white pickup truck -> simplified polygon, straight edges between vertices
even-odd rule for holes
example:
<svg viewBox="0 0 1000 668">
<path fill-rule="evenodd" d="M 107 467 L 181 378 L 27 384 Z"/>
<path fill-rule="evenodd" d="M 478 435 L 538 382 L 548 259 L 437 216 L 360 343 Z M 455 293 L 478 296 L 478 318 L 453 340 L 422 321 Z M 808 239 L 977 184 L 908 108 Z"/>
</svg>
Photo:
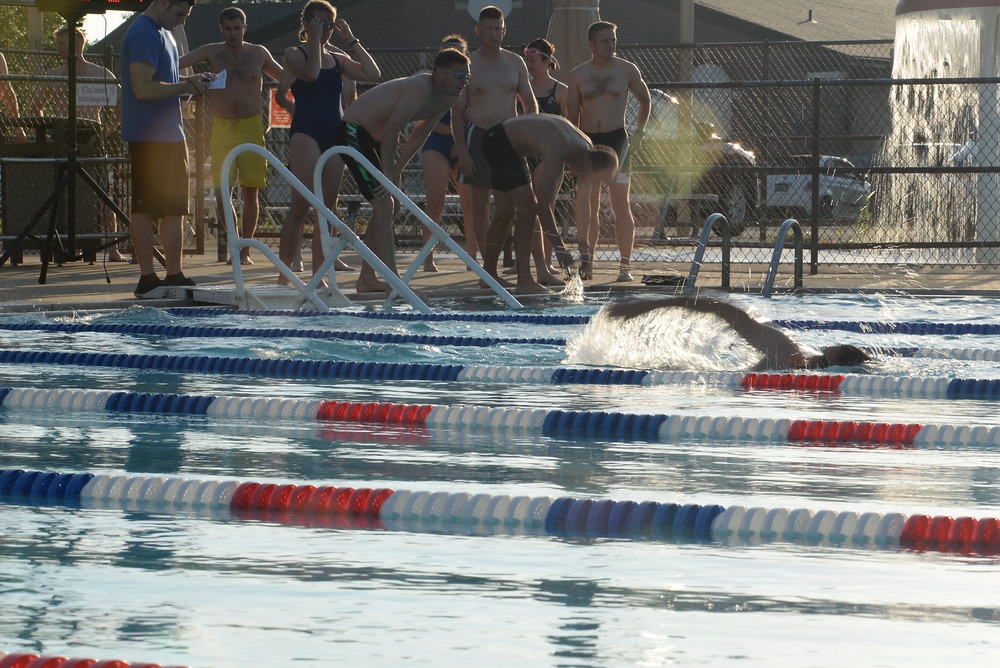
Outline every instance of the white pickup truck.
<svg viewBox="0 0 1000 668">
<path fill-rule="evenodd" d="M 855 165 L 843 157 L 824 155 L 820 157 L 819 192 L 820 217 L 857 220 L 871 192 L 871 185 L 863 175 L 853 170 Z M 784 211 L 801 215 L 810 215 L 812 210 L 812 179 L 813 155 L 795 155 L 781 161 L 782 166 L 788 166 L 795 171 L 788 173 L 768 174 L 766 178 L 767 183 L 765 205 L 771 211 Z"/>
</svg>

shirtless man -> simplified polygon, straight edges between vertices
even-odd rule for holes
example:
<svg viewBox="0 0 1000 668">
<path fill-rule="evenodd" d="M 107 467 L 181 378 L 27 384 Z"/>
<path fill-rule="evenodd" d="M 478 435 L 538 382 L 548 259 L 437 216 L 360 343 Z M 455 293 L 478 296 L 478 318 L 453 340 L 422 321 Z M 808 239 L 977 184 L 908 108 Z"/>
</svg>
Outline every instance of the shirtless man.
<svg viewBox="0 0 1000 668">
<path fill-rule="evenodd" d="M 212 88 L 212 107 L 213 117 L 210 148 L 213 180 L 220 219 L 225 205 L 232 210 L 232 202 L 228 192 L 224 198 L 221 188 L 221 172 L 224 160 L 232 148 L 245 142 L 264 146 L 263 106 L 262 89 L 264 73 L 275 79 L 281 79 L 282 69 L 264 46 L 244 42 L 247 27 L 245 13 L 235 6 L 222 10 L 220 17 L 220 29 L 224 38 L 223 42 L 204 45 L 180 57 L 180 68 L 186 68 L 202 62 L 207 62 L 211 71 L 220 77 L 225 75 L 225 87 Z M 233 172 L 229 175 L 231 184 L 237 172 L 243 201 L 242 232 L 244 238 L 253 238 L 259 216 L 258 190 L 266 185 L 267 168 L 266 161 L 256 154 L 244 153 L 233 163 Z M 249 247 L 241 250 L 240 262 L 244 265 L 252 264 Z"/>
<path fill-rule="evenodd" d="M 20 116 L 16 94 L 9 80 L 3 79 L 0 83 L 0 103 L 10 118 L 17 118 Z M 0 76 L 5 76 L 9 74 L 6 60 L 4 56 L 0 53 Z M 26 136 L 23 127 L 18 126 L 15 131 L 16 135 L 16 141 L 23 144 L 26 140 Z"/>
<path fill-rule="evenodd" d="M 500 122 L 517 115 L 517 102 L 520 102 L 525 113 L 537 113 L 538 109 L 525 63 L 518 55 L 501 48 L 506 29 L 502 11 L 493 5 L 481 9 L 476 29 L 481 43 L 480 48 L 470 55 L 472 80 L 454 108 L 452 122 L 461 181 L 472 186 L 472 221 L 485 270 L 507 287 L 513 287 L 497 275 L 497 260 L 506 237 L 500 234 L 500 230 L 509 231 L 515 212 L 510 199 L 501 193 L 495 193 L 495 216 L 491 225 L 489 216 L 491 177 L 489 166 L 482 157 L 481 144 L 487 130 Z M 534 219 L 518 221 L 518 226 L 533 227 Z"/>
<path fill-rule="evenodd" d="M 345 112 L 337 130 L 336 144 L 356 149 L 398 186 L 404 168 L 441 118 L 458 100 L 469 79 L 469 57 L 452 47 L 438 51 L 432 71 L 390 81 L 376 86 L 359 97 Z M 365 244 L 397 275 L 392 224 L 395 201 L 368 170 L 348 155 L 342 155 L 342 159 L 351 172 L 360 191 L 373 206 L 373 215 L 364 237 Z M 364 263 L 357 282 L 357 293 L 386 291 L 387 285 L 378 279 L 372 267 Z M 428 121 L 417 124 L 411 132 L 416 134 L 397 158 L 401 132 L 413 121 Z"/>
<path fill-rule="evenodd" d="M 102 105 L 88 104 L 77 104 L 77 117 L 101 123 L 101 111 L 103 106 L 113 106 L 113 116 L 102 128 L 102 136 L 106 141 L 120 123 L 120 87 L 117 83 L 117 77 L 106 68 L 86 60 L 83 54 L 86 39 L 84 34 L 78 27 L 75 31 L 74 47 L 76 64 L 75 69 L 76 77 L 104 79 L 118 90 L 113 97 L 109 94 Z M 66 85 L 44 84 L 38 90 L 32 101 L 31 112 L 33 116 L 42 116 L 44 107 L 51 102 L 57 115 L 64 117 L 68 115 L 68 105 Z M 69 39 L 70 27 L 64 26 L 55 31 L 55 39 L 57 54 L 64 64 L 46 72 L 46 76 L 68 77 L 70 56 Z M 114 235 L 117 229 L 115 216 L 106 203 L 101 202 L 101 215 L 103 230 Z M 108 251 L 107 260 L 111 262 L 123 262 L 128 259 L 113 245 Z"/>
<path fill-rule="evenodd" d="M 483 155 L 490 168 L 492 189 L 511 199 L 520 215 L 532 223 L 528 226 L 518 223 L 514 240 L 517 268 L 516 294 L 546 294 L 547 289 L 533 279 L 530 268 L 530 258 L 536 214 L 540 221 L 542 229 L 552 243 L 560 264 L 573 272 L 575 265 L 560 236 L 555 216 L 556 201 L 566 165 L 577 179 L 578 187 L 598 184 L 613 177 L 619 166 L 614 150 L 606 146 L 596 146 L 566 118 L 545 114 L 529 114 L 510 118 L 492 127 L 485 133 L 481 146 Z M 533 172 L 534 187 L 527 171 L 526 160 L 527 156 L 538 156 L 539 161 Z M 484 256 L 495 272 L 499 245 L 491 257 Z M 505 239 L 511 225 L 508 219 L 505 228 L 497 230 L 498 238 Z"/>
<path fill-rule="evenodd" d="M 756 371 L 780 369 L 815 369 L 833 366 L 855 366 L 871 359 L 869 355 L 856 346 L 850 345 L 831 346 L 822 348 L 819 354 L 810 354 L 783 332 L 774 327 L 757 321 L 741 309 L 731 304 L 708 297 L 666 297 L 650 300 L 617 302 L 606 307 L 605 313 L 611 317 L 627 320 L 641 316 L 660 308 L 677 307 L 718 316 L 748 343 L 763 354 L 763 359 L 751 370 Z"/>
<path fill-rule="evenodd" d="M 650 93 L 635 64 L 616 57 L 616 25 L 599 20 L 588 28 L 588 39 L 593 58 L 573 69 L 568 77 L 567 116 L 596 144 L 612 146 L 618 153 L 620 161 L 624 161 L 629 148 L 629 139 L 624 127 L 628 93 L 634 95 L 638 103 L 637 129 L 633 138 L 632 150 L 636 151 L 650 113 Z M 616 238 L 620 253 L 619 282 L 631 281 L 630 260 L 634 242 L 634 223 L 629 200 L 630 185 L 626 165 L 622 164 L 617 177 L 609 183 L 610 199 L 615 218 Z M 581 278 L 593 278 L 593 257 L 599 234 L 599 211 L 601 183 L 587 188 L 577 188 L 575 211 L 581 257 Z"/>
</svg>

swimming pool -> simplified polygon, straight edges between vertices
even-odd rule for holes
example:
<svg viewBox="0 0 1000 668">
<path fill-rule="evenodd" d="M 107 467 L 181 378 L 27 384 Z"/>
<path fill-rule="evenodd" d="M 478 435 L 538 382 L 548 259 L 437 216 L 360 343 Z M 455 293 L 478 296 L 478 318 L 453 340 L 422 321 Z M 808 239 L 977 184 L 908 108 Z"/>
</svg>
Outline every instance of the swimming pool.
<svg viewBox="0 0 1000 668">
<path fill-rule="evenodd" d="M 35 351 L 64 357 L 0 362 L 0 387 L 84 392 L 221 397 L 289 399 L 288 406 L 326 401 L 483 407 L 442 424 L 274 419 L 262 410 L 236 408 L 211 415 L 67 409 L 57 405 L 0 408 L 0 469 L 210 481 L 406 490 L 449 495 L 660 502 L 687 505 L 987 518 L 1000 516 L 995 399 L 973 394 L 954 398 L 895 385 L 835 392 L 744 389 L 706 371 L 737 372 L 750 354 L 707 322 L 692 321 L 685 337 L 666 321 L 626 332 L 582 324 L 598 307 L 584 303 L 538 313 L 566 316 L 564 323 L 398 320 L 345 315 L 300 317 L 153 310 L 0 317 L 0 351 Z M 1000 643 L 997 559 L 993 550 L 800 537 L 770 538 L 735 531 L 703 537 L 593 530 L 546 530 L 544 523 L 476 522 L 389 514 L 382 520 L 231 510 L 223 506 L 97 500 L 81 504 L 4 502 L 0 558 L 0 650 L 134 659 L 195 666 L 322 665 L 341 661 L 417 665 L 750 665 L 785 666 L 934 664 L 992 656 Z M 940 428 L 927 443 L 844 443 L 697 433 L 666 438 L 495 426 L 502 417 L 555 412 L 725 418 L 983 426 L 975 438 L 948 440 Z M 923 300 L 850 296 L 731 297 L 767 319 L 1000 323 L 1000 305 L 971 298 Z M 794 335 L 815 346 L 831 340 L 888 348 L 1000 350 L 1000 335 L 867 333 L 809 328 Z M 870 372 L 888 378 L 998 379 L 998 362 L 946 356 L 881 356 Z M 606 367 L 689 368 L 697 372 L 651 385 L 540 383 L 521 369 Z M 261 359 L 425 365 L 423 380 L 380 379 L 377 366 L 353 379 L 333 375 L 332 367 L 284 365 L 284 374 L 228 373 L 212 359 Z M 210 360 L 193 370 L 127 368 L 113 359 L 69 359 L 93 353 Z M 255 328 L 252 336 L 229 338 L 176 329 L 176 335 L 97 330 L 137 325 Z M 399 335 L 483 338 L 489 345 L 386 342 Z M 348 333 L 345 337 L 270 336 L 273 328 Z M 442 367 L 485 368 L 478 378 L 439 379 Z M 2 329 L 13 325 L 79 325 L 76 330 Z M 305 368 L 330 375 L 302 380 L 292 370 Z M 525 339 L 566 339 L 565 343 L 521 343 Z"/>
</svg>

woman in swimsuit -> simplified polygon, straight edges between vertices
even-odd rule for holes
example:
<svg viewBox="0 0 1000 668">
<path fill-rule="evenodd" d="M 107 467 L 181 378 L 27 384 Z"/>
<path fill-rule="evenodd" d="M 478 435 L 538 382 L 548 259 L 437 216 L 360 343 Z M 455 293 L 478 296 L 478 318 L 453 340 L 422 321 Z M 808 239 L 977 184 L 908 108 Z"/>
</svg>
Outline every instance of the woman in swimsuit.
<svg viewBox="0 0 1000 668">
<path fill-rule="evenodd" d="M 421 165 L 424 178 L 426 199 L 425 212 L 434 221 L 440 223 L 444 209 L 450 180 L 454 182 L 459 196 L 468 253 L 475 259 L 478 247 L 471 219 L 471 188 L 468 184 L 460 183 L 457 177 L 457 154 L 455 150 L 449 111 L 441 118 L 425 141 L 420 154 Z M 442 40 L 440 48 L 454 48 L 467 55 L 467 41 L 459 35 L 453 34 L 447 36 Z M 432 249 L 423 266 L 424 272 L 438 272 Z M 430 238 L 430 232 L 424 227 L 423 240 L 425 244 Z"/>
<path fill-rule="evenodd" d="M 524 48 L 524 55 L 532 89 L 538 104 L 539 112 L 566 117 L 567 86 L 551 76 L 551 72 L 557 68 L 558 64 L 554 56 L 555 46 L 543 38 L 536 38 Z M 548 274 L 553 275 L 559 272 L 551 263 L 552 253 L 552 244 L 537 226 L 533 243 L 533 253 L 536 265 L 542 261 Z M 546 285 L 561 285 L 563 281 L 552 276 L 546 281 L 541 280 L 546 272 L 542 271 L 539 275 L 539 281 Z"/>
<path fill-rule="evenodd" d="M 321 154 L 334 145 L 334 138 L 342 113 L 342 77 L 356 81 L 374 81 L 381 76 L 379 68 L 343 19 L 336 19 L 336 9 L 324 0 L 312 0 L 304 6 L 301 16 L 300 45 L 288 48 L 284 54 L 284 72 L 277 94 L 278 101 L 290 107 L 285 93 L 290 89 L 295 99 L 289 146 L 289 169 L 297 179 L 311 188 L 314 168 Z M 291 267 L 301 246 L 304 223 L 310 208 L 308 202 L 293 189 L 290 206 L 281 231 L 279 255 L 282 262 Z M 328 208 L 334 211 L 344 166 L 339 158 L 335 157 L 326 163 L 323 175 L 323 199 Z M 314 272 L 324 260 L 318 224 L 314 227 L 312 268 Z M 327 43 L 334 33 L 346 41 L 355 58 Z"/>
</svg>

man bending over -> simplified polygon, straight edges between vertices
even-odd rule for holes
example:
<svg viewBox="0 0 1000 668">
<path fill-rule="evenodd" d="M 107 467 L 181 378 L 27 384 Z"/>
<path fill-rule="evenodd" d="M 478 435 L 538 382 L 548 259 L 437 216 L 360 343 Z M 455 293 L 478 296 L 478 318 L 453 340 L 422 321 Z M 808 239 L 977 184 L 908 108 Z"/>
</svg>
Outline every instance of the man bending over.
<svg viewBox="0 0 1000 668">
<path fill-rule="evenodd" d="M 431 73 L 421 73 L 380 84 L 359 97 L 346 111 L 337 132 L 336 144 L 356 149 L 398 186 L 403 169 L 438 121 L 457 101 L 469 78 L 469 58 L 453 47 L 438 52 Z M 364 237 L 365 244 L 397 275 L 392 221 L 395 202 L 369 171 L 350 156 L 342 155 L 343 160 L 350 170 L 361 193 L 373 206 L 373 215 Z M 362 267 L 357 284 L 357 293 L 387 291 L 385 283 L 378 280 L 373 268 L 366 263 Z M 427 119 L 433 121 L 415 126 L 416 139 L 397 157 L 401 133 L 409 123 Z"/>
</svg>

